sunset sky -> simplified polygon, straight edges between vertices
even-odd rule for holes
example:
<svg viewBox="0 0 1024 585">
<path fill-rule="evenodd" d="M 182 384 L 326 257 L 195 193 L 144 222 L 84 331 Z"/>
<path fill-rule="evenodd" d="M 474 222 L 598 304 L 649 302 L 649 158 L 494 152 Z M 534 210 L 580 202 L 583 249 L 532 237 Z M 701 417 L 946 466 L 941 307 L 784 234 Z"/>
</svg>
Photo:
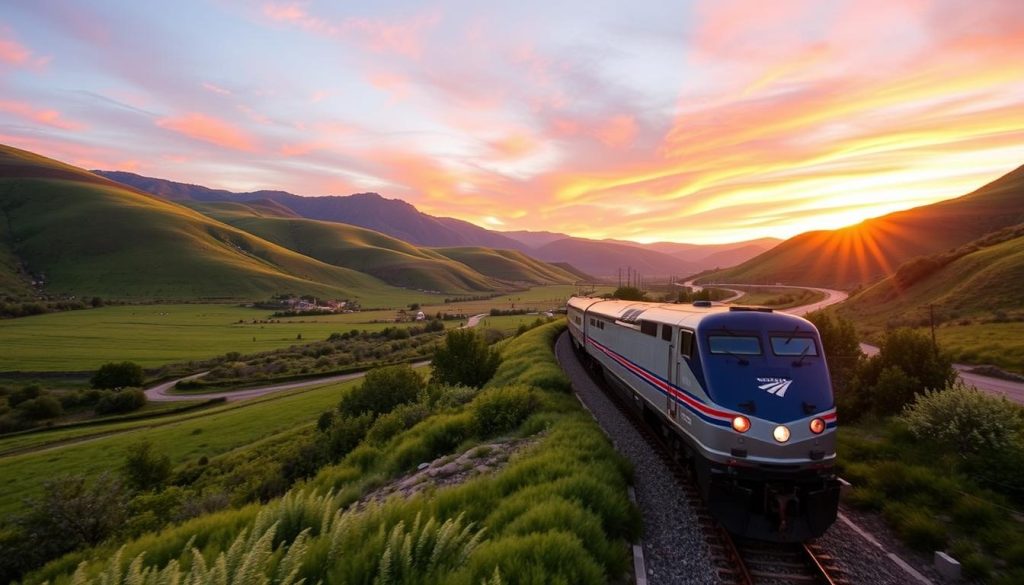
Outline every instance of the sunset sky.
<svg viewBox="0 0 1024 585">
<path fill-rule="evenodd" d="M 173 2 L 9 0 L 0 4 L 0 141 L 88 168 L 119 170 L 232 190 L 281 189 L 308 196 L 372 191 L 408 201 L 430 214 L 458 217 L 495 229 L 529 229 L 645 241 L 726 242 L 844 226 L 872 216 L 957 196 L 1024 164 L 1024 2 L 1010 0 L 721 1 L 612 2 L 600 0 L 470 2 L 177 0 Z"/>
</svg>

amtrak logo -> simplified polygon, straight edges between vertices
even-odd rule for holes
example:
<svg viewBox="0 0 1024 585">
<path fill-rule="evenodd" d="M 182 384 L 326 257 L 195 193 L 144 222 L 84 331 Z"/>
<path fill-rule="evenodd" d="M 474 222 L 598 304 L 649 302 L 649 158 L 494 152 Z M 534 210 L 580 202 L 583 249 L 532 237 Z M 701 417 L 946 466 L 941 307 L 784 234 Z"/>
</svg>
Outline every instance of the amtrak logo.
<svg viewBox="0 0 1024 585">
<path fill-rule="evenodd" d="M 778 378 L 757 378 L 757 382 L 760 383 L 759 388 L 779 397 L 783 397 L 792 383 L 792 379 Z"/>
</svg>

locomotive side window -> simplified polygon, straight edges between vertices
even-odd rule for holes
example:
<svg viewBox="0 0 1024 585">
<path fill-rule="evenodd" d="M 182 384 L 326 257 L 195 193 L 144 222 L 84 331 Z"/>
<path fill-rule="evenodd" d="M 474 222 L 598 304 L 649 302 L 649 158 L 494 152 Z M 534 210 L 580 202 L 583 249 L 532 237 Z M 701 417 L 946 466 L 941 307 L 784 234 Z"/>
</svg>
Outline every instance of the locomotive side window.
<svg viewBox="0 0 1024 585">
<path fill-rule="evenodd" d="M 776 336 L 770 338 L 773 354 L 780 356 L 819 356 L 817 345 L 814 339 L 806 337 Z"/>
<path fill-rule="evenodd" d="M 650 321 L 642 320 L 640 324 L 640 328 L 641 332 L 647 335 L 652 336 L 656 336 L 658 329 L 658 323 Z"/>
<path fill-rule="evenodd" d="M 680 332 L 680 342 L 679 346 L 681 355 L 687 358 L 693 358 L 694 335 L 692 331 L 681 329 Z"/>
<path fill-rule="evenodd" d="M 672 341 L 672 330 L 670 325 L 664 324 L 663 323 L 661 331 L 661 336 L 663 340 L 668 341 Z"/>
<path fill-rule="evenodd" d="M 712 354 L 753 355 L 761 355 L 761 345 L 759 337 L 751 336 L 710 335 L 708 338 L 710 350 Z"/>
</svg>

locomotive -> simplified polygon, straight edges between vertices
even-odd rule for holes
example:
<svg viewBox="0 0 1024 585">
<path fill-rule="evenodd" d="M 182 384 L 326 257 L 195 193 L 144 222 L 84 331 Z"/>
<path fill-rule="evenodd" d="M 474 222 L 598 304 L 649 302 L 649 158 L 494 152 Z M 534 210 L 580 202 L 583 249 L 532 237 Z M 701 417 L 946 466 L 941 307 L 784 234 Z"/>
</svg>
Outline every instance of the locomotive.
<svg viewBox="0 0 1024 585">
<path fill-rule="evenodd" d="M 712 514 L 733 534 L 768 541 L 797 542 L 821 535 L 837 518 L 840 489 L 834 470 L 836 458 L 836 413 L 830 378 L 817 328 L 803 318 L 762 308 L 716 305 L 705 300 L 686 305 L 572 297 L 567 304 L 568 326 L 574 348 L 619 391 L 692 467 L 697 484 Z"/>
</svg>

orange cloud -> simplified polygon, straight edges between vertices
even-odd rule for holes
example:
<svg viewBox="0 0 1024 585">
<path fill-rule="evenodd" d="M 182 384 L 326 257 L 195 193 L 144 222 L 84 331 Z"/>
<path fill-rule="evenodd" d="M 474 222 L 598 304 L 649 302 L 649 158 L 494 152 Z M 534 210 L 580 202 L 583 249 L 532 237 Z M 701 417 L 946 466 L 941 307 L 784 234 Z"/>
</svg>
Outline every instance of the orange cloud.
<svg viewBox="0 0 1024 585">
<path fill-rule="evenodd" d="M 637 125 L 634 117 L 630 115 L 619 115 L 612 118 L 600 126 L 594 131 L 596 138 L 609 147 L 616 148 L 630 145 L 636 137 L 637 131 Z"/>
<path fill-rule="evenodd" d="M 0 101 L 0 112 L 6 112 L 19 117 L 25 120 L 63 130 L 79 130 L 85 127 L 82 124 L 64 119 L 58 111 L 49 109 L 36 109 L 31 104 L 15 101 Z"/>
<path fill-rule="evenodd" d="M 187 136 L 194 139 L 230 149 L 244 151 L 252 151 L 256 150 L 255 142 L 250 136 L 226 122 L 200 113 L 190 113 L 183 116 L 161 119 L 156 122 L 158 126 Z"/>
</svg>

